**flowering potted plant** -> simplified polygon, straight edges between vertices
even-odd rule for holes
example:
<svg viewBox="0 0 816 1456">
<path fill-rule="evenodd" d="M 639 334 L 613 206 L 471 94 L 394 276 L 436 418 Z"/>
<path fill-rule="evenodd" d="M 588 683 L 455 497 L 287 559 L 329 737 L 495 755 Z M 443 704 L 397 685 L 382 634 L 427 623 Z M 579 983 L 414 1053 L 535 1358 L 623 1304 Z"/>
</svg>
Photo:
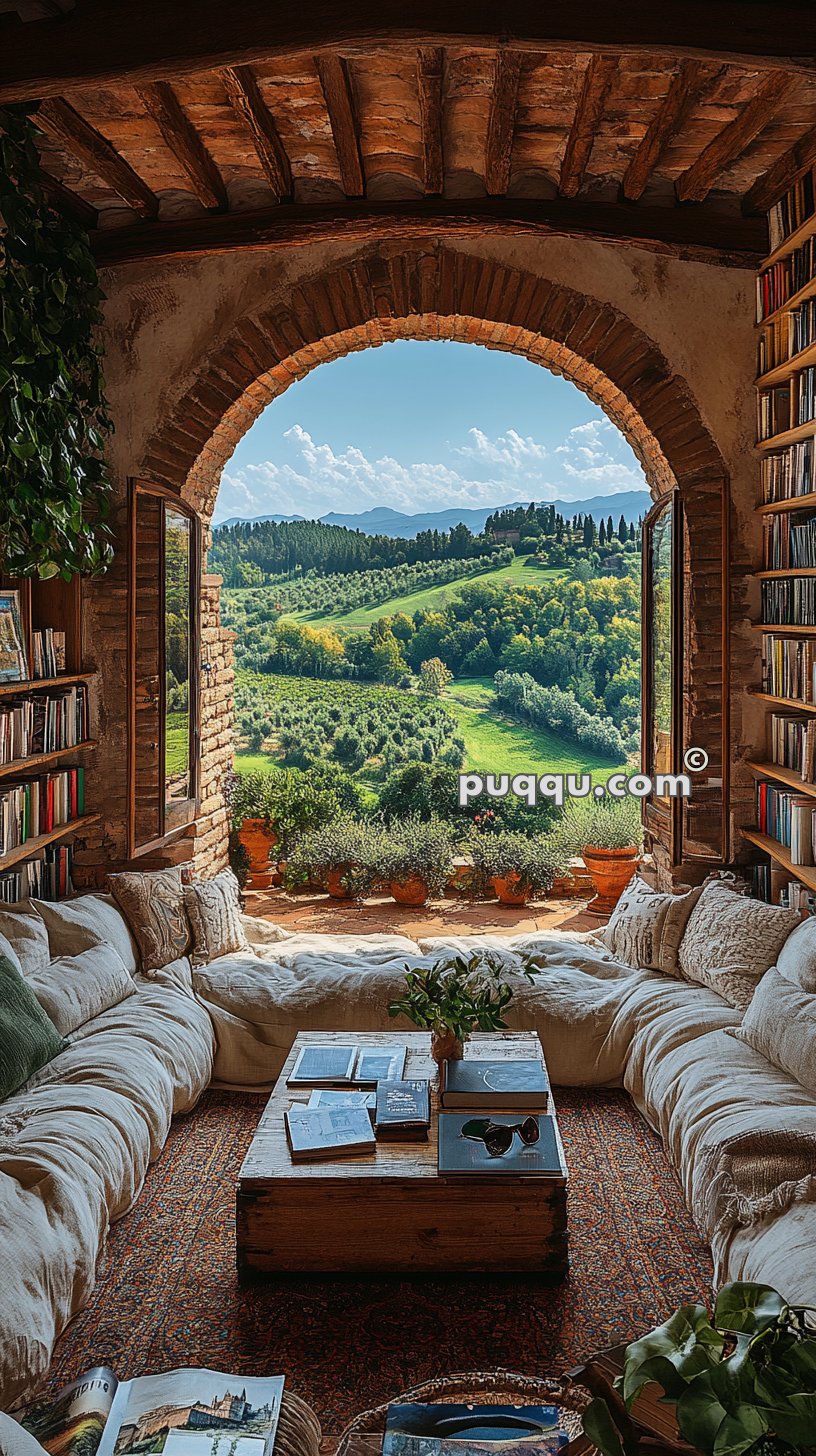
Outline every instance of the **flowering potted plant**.
<svg viewBox="0 0 816 1456">
<path fill-rule="evenodd" d="M 547 836 L 528 837 L 522 834 L 506 831 L 496 831 L 489 833 L 474 832 L 469 845 L 475 869 L 482 882 L 490 884 L 500 903 L 512 906 L 523 906 L 534 895 L 543 893 L 550 889 L 559 866 L 552 842 Z"/>
<path fill-rule="evenodd" d="M 441 895 L 452 870 L 453 860 L 449 828 L 439 820 L 421 821 L 414 817 L 399 827 L 392 827 L 383 865 L 383 877 L 389 884 L 391 896 L 399 904 L 416 907 L 424 905 L 429 897 Z"/>
<path fill-rule="evenodd" d="M 431 1055 L 437 1063 L 463 1058 L 465 1038 L 473 1031 L 493 1031 L 507 1028 L 504 1013 L 513 998 L 513 989 L 505 978 L 501 958 L 488 952 L 478 952 L 468 958 L 460 955 L 441 960 L 430 967 L 405 967 L 406 994 L 388 1005 L 389 1016 L 404 1015 L 419 1028 L 431 1031 Z M 537 968 L 526 957 L 521 973 L 531 982 L 537 973 Z"/>
</svg>

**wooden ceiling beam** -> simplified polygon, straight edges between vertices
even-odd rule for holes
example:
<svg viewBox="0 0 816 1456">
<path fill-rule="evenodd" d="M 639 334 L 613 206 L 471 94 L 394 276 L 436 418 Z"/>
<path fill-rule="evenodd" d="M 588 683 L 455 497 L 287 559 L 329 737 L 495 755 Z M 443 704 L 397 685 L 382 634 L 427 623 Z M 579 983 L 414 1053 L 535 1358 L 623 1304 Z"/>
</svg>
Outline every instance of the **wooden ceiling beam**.
<svg viewBox="0 0 816 1456">
<path fill-rule="evenodd" d="M 417 58 L 417 79 L 421 127 L 423 188 L 427 195 L 441 195 L 444 189 L 443 103 L 444 50 L 440 47 L 420 47 Z"/>
<path fill-rule="evenodd" d="M 747 214 L 767 212 L 793 184 L 799 175 L 816 163 L 816 125 L 809 130 L 762 175 L 756 180 L 743 199 L 742 210 Z"/>
<path fill-rule="evenodd" d="M 608 0 L 586 0 L 574 5 L 542 5 L 539 0 L 503 0 L 500 17 L 494 0 L 418 0 L 408 7 L 400 0 L 319 0 L 283 7 L 254 0 L 198 0 L 193 18 L 188 6 L 161 0 L 84 0 L 60 19 L 23 27 L 10 17 L 0 23 L 0 104 L 64 93 L 68 88 L 167 79 L 204 70 L 270 61 L 302 52 L 310 55 L 335 47 L 392 46 L 496 45 L 499 35 L 522 51 L 584 50 L 706 57 L 748 67 L 781 67 L 816 73 L 816 9 L 810 0 L 753 0 L 749 6 L 736 0 L 627 0 L 626 5 L 611 5 Z"/>
<path fill-rule="evenodd" d="M 151 217 L 157 214 L 159 205 L 157 197 L 142 179 L 106 138 L 87 122 L 64 98 L 52 97 L 42 102 L 33 117 L 36 125 L 97 176 L 140 216 Z"/>
<path fill-rule="evenodd" d="M 279 200 L 290 200 L 293 192 L 293 182 L 290 161 L 279 135 L 273 118 L 261 95 L 256 76 L 249 66 L 223 69 L 221 77 L 234 113 L 248 126 L 262 168 L 266 177 Z"/>
<path fill-rule="evenodd" d="M 160 130 L 165 143 L 188 178 L 195 194 L 205 208 L 226 211 L 228 207 L 227 192 L 219 170 L 206 148 L 197 130 L 184 112 L 176 95 L 168 82 L 160 80 L 139 88 L 139 94 L 147 110 Z"/>
<path fill-rule="evenodd" d="M 623 179 L 621 191 L 627 201 L 638 201 L 666 149 L 682 130 L 704 87 L 714 77 L 711 68 L 699 60 L 688 58 L 681 62 L 671 79 L 668 91 L 630 161 Z"/>
<path fill-rule="evenodd" d="M 98 211 L 78 194 L 65 187 L 60 181 L 47 172 L 40 172 L 40 183 L 48 201 L 56 210 L 70 216 L 86 231 L 90 233 L 96 228 L 98 220 Z"/>
<path fill-rule="evenodd" d="M 681 202 L 702 202 L 718 178 L 732 165 L 773 118 L 796 84 L 796 77 L 784 70 L 772 74 L 763 81 L 749 102 L 743 106 L 734 119 L 721 130 L 703 150 L 693 164 L 677 178 L 676 193 Z"/>
<path fill-rule="evenodd" d="M 485 153 L 485 186 L 488 195 L 499 196 L 506 194 L 509 185 L 519 83 L 523 58 L 521 52 L 501 47 L 496 56 L 493 87 L 491 95 Z"/>
<path fill-rule="evenodd" d="M 574 198 L 581 188 L 608 93 L 618 67 L 618 57 L 595 54 L 591 57 L 585 71 L 561 166 L 559 185 L 560 195 Z"/>
<path fill-rule="evenodd" d="M 126 265 L 146 258 L 163 259 L 251 249 L 284 250 L 322 241 L 377 241 L 466 236 L 578 236 L 642 247 L 649 250 L 725 266 L 755 268 L 768 247 L 764 219 L 748 219 L 703 208 L 656 207 L 555 198 L 547 200 L 503 199 L 428 199 L 412 203 L 348 203 L 335 208 L 281 205 L 259 213 L 236 213 L 99 231 L 93 246 L 100 266 Z"/>
<path fill-rule="evenodd" d="M 348 197 L 356 198 L 364 196 L 365 188 L 358 123 L 356 118 L 348 65 L 342 57 L 335 55 L 315 56 L 315 63 L 328 115 L 338 159 L 343 189 Z"/>
</svg>

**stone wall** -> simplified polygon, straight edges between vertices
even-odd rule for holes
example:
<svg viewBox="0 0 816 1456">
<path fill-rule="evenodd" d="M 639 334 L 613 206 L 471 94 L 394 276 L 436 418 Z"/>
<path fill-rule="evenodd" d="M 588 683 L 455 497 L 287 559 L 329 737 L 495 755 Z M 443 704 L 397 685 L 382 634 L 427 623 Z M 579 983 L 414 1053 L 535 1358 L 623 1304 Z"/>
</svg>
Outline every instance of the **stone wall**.
<svg viewBox="0 0 816 1456">
<path fill-rule="evenodd" d="M 82 853 L 80 872 L 93 880 L 126 855 L 126 648 L 125 495 L 127 477 L 152 479 L 179 491 L 209 524 L 222 467 L 246 430 L 272 397 L 325 359 L 400 337 L 464 339 L 523 354 L 574 380 L 621 428 L 640 457 L 656 495 L 676 481 L 690 493 L 714 478 L 729 478 L 732 501 L 732 687 L 730 707 L 735 760 L 754 737 L 757 724 L 746 711 L 744 684 L 756 675 L 756 637 L 746 630 L 747 586 L 741 567 L 755 553 L 755 494 L 752 297 L 753 274 L 647 254 L 636 248 L 551 237 L 373 246 L 313 244 L 287 253 L 248 252 L 169 264 L 142 264 L 105 275 L 108 389 L 116 427 L 112 457 L 121 497 L 114 517 L 120 549 L 112 572 L 88 591 L 88 656 L 101 670 L 101 746 L 90 782 L 90 807 L 103 810 L 103 828 Z M 206 577 L 202 605 L 202 655 L 213 669 L 202 678 L 201 818 L 186 850 L 203 870 L 224 862 L 226 821 L 221 790 L 230 758 L 231 653 L 218 611 L 216 578 Z M 696 631 L 688 639 L 712 641 L 720 611 L 703 580 L 693 600 Z M 731 803 L 742 823 L 748 779 L 733 763 Z M 700 720 L 711 715 L 703 688 L 704 652 L 689 667 L 699 684 Z"/>
</svg>

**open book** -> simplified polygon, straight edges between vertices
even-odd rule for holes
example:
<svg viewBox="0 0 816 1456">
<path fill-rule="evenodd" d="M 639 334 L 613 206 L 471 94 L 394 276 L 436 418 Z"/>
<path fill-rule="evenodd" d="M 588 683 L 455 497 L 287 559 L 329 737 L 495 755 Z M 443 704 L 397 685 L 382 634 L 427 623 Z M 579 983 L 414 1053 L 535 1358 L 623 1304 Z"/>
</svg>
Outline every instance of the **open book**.
<svg viewBox="0 0 816 1456">
<path fill-rule="evenodd" d="M 232 1376 L 204 1368 L 182 1368 L 162 1374 L 120 1382 L 110 1368 L 96 1367 L 68 1386 L 53 1403 L 39 1402 L 27 1410 L 21 1423 L 52 1456 L 126 1456 L 130 1453 L 164 1452 L 168 1456 L 271 1456 L 285 1378 Z"/>
</svg>

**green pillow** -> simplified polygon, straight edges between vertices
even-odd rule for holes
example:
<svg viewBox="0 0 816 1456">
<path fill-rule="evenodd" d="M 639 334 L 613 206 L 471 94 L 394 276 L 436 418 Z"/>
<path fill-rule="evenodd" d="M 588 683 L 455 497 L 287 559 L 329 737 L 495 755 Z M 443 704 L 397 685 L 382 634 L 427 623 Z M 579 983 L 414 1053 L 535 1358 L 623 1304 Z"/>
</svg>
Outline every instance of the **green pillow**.
<svg viewBox="0 0 816 1456">
<path fill-rule="evenodd" d="M 39 1003 L 20 973 L 6 956 L 0 954 L 0 1101 L 10 1096 L 37 1071 L 64 1050 L 67 1045 Z"/>
</svg>

